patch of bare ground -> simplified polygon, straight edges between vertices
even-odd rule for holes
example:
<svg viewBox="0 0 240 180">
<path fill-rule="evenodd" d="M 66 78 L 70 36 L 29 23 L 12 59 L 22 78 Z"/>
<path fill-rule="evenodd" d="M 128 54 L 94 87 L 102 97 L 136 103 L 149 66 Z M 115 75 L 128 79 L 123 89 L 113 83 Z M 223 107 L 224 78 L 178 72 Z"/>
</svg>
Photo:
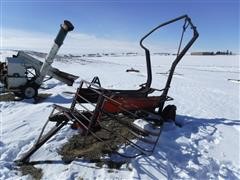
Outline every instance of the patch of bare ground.
<svg viewBox="0 0 240 180">
<path fill-rule="evenodd" d="M 0 102 L 3 101 L 7 101 L 5 102 L 12 101 L 20 101 L 24 99 L 20 97 L 14 95 L 14 93 L 2 93 L 4 94 L 0 94 Z M 52 95 L 53 94 L 47 93 L 42 93 L 38 94 L 37 98 L 36 96 L 33 103 L 39 103 L 43 101 Z"/>
<path fill-rule="evenodd" d="M 69 163 L 77 158 L 82 158 L 85 160 L 96 163 L 97 166 L 101 167 L 106 164 L 109 168 L 117 169 L 121 168 L 122 164 L 126 163 L 126 161 L 117 162 L 110 159 L 102 159 L 106 156 L 116 152 L 122 144 L 127 143 L 125 139 L 122 136 L 128 137 L 128 139 L 133 139 L 134 137 L 130 132 L 127 127 L 119 123 L 115 120 L 108 118 L 102 118 L 101 125 L 105 128 L 98 128 L 94 134 L 99 138 L 103 140 L 101 141 L 95 137 L 90 133 L 87 135 L 75 135 L 59 150 L 59 154 L 62 155 L 62 159 L 67 163 Z"/>
<path fill-rule="evenodd" d="M 34 167 L 33 165 L 29 164 L 28 165 L 24 165 L 20 166 L 20 169 L 19 169 L 23 176 L 24 175 L 31 175 L 33 179 L 38 180 L 40 180 L 42 178 L 43 172 L 42 174 L 42 169 Z"/>
</svg>

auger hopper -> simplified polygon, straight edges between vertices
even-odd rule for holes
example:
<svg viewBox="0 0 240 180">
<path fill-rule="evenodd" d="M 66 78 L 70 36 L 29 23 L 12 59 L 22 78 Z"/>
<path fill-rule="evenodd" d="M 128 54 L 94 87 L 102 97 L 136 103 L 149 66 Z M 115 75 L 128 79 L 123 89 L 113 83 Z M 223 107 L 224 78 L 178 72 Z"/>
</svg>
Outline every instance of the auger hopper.
<svg viewBox="0 0 240 180">
<path fill-rule="evenodd" d="M 53 105 L 53 110 L 44 126 L 36 143 L 28 152 L 23 155 L 19 162 L 23 163 L 27 163 L 32 154 L 37 151 L 40 147 L 59 131 L 63 127 L 68 124 L 83 129 L 82 138 L 89 136 L 93 137 L 99 142 L 105 142 L 106 138 L 100 137 L 97 132 L 102 129 L 112 137 L 118 139 L 122 139 L 117 146 L 113 147 L 113 143 L 109 143 L 105 145 L 111 152 L 127 158 L 132 158 L 141 155 L 148 155 L 153 152 L 160 136 L 163 126 L 165 120 L 175 118 L 176 108 L 174 105 L 169 105 L 164 108 L 165 101 L 166 102 L 174 99 L 168 96 L 168 93 L 175 68 L 179 62 L 198 37 L 198 33 L 190 18 L 186 15 L 185 15 L 164 23 L 158 26 L 152 30 L 141 39 L 140 46 L 145 50 L 148 77 L 146 83 L 137 90 L 127 90 L 105 89 L 101 85 L 98 77 L 95 77 L 91 83 L 84 80 L 81 81 L 73 100 L 70 108 L 63 107 L 58 105 Z M 170 69 L 168 78 L 164 88 L 162 89 L 157 89 L 151 88 L 152 78 L 151 62 L 149 49 L 143 44 L 144 40 L 154 32 L 160 28 L 167 25 L 182 20 L 184 24 L 176 59 L 174 60 Z M 184 33 L 189 26 L 193 32 L 192 39 L 181 49 L 182 42 Z M 125 128 L 124 134 L 121 130 L 115 132 L 106 122 L 112 122 L 117 126 Z M 46 126 L 51 123 L 55 124 L 49 132 L 44 133 Z M 159 96 L 153 95 L 151 94 L 156 91 L 161 93 Z"/>
</svg>

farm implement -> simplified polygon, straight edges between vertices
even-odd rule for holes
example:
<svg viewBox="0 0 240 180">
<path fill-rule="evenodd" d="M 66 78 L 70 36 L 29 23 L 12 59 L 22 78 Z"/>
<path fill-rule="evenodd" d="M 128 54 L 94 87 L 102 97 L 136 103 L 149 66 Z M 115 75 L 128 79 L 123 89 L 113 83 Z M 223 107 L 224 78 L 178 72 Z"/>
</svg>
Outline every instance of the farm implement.
<svg viewBox="0 0 240 180">
<path fill-rule="evenodd" d="M 84 141 L 90 136 L 94 138 L 98 142 L 109 142 L 104 144 L 109 152 L 113 153 L 126 158 L 133 158 L 142 155 L 149 155 L 154 151 L 163 128 L 164 122 L 170 119 L 175 120 L 176 110 L 176 106 L 172 105 L 165 106 L 165 102 L 173 100 L 168 94 L 174 71 L 177 65 L 198 37 L 199 35 L 189 16 L 185 15 L 164 23 L 154 28 L 140 40 L 140 45 L 145 51 L 147 71 L 147 81 L 137 90 L 120 90 L 103 88 L 98 77 L 96 77 L 90 82 L 82 80 L 74 96 L 71 106 L 68 108 L 58 105 L 53 105 L 53 109 L 39 136 L 34 146 L 23 155 L 17 162 L 28 163 L 32 154 L 33 154 L 45 143 L 66 125 L 70 124 L 74 128 L 80 128 L 82 133 L 81 137 Z M 150 52 L 148 48 L 143 44 L 144 40 L 157 30 L 163 27 L 179 21 L 183 21 L 183 27 L 178 50 L 176 58 L 172 63 L 164 89 L 155 89 L 151 87 L 152 79 L 152 74 Z M 189 28 L 192 30 L 192 37 L 182 49 L 181 47 L 185 31 Z M 45 133 L 46 126 L 51 123 L 55 124 L 49 132 Z M 99 135 L 99 131 L 104 131 L 106 137 Z M 117 129 L 113 127 L 123 127 L 116 130 Z M 115 141 L 120 141 L 116 145 Z"/>
<path fill-rule="evenodd" d="M 54 43 L 50 51 L 46 57 L 45 62 L 41 62 L 41 61 L 33 57 L 22 51 L 19 51 L 18 54 L 11 57 L 6 57 L 6 62 L 0 63 L 0 82 L 3 86 L 0 86 L 0 93 L 6 93 L 10 92 L 14 93 L 14 95 L 18 97 L 27 99 L 34 98 L 38 96 L 38 90 L 42 84 L 44 82 L 52 78 L 54 78 L 70 86 L 71 86 L 78 77 L 68 73 L 61 71 L 58 69 L 51 66 L 55 57 L 63 42 L 68 32 L 72 31 L 75 27 L 70 22 L 66 20 L 60 27 L 61 27 L 54 41 Z M 46 79 L 47 75 L 49 77 Z"/>
</svg>

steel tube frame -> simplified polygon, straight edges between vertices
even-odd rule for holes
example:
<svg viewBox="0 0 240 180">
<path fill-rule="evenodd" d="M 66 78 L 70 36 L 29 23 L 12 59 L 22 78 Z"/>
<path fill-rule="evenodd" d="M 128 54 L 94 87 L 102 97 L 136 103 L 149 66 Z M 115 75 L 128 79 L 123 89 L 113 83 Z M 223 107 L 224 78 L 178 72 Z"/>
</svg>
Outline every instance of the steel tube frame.
<svg viewBox="0 0 240 180">
<path fill-rule="evenodd" d="M 198 38 L 199 34 L 196 28 L 191 21 L 191 19 L 186 15 L 184 15 L 166 22 L 162 24 L 161 24 L 153 29 L 143 37 L 140 41 L 140 45 L 145 51 L 147 67 L 148 79 L 147 77 L 146 87 L 150 88 L 152 81 L 152 76 L 151 63 L 150 52 L 148 48 L 142 42 L 154 32 L 160 28 L 164 26 L 168 25 L 184 19 L 190 26 L 193 31 L 193 36 L 190 40 L 185 46 L 182 50 L 177 56 L 175 60 L 173 61 L 167 81 L 163 90 L 162 96 L 163 98 L 167 96 L 170 86 L 173 74 L 176 67 L 179 62 L 189 49 L 195 41 Z M 164 101 L 160 103 L 159 108 L 159 113 L 161 113 L 163 109 L 165 101 Z"/>
</svg>

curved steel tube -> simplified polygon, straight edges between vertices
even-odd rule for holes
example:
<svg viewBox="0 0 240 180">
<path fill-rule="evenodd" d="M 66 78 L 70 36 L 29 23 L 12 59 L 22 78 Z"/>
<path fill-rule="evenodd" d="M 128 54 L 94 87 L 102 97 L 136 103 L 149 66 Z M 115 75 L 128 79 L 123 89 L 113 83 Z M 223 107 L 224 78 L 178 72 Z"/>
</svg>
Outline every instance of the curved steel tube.
<svg viewBox="0 0 240 180">
<path fill-rule="evenodd" d="M 143 41 L 154 32 L 160 28 L 167 25 L 183 19 L 188 22 L 191 27 L 191 28 L 193 31 L 193 36 L 186 46 L 183 49 L 179 54 L 172 64 L 172 65 L 168 79 L 163 92 L 162 95 L 165 96 L 167 95 L 168 91 L 168 89 L 170 86 L 171 81 L 174 70 L 179 61 L 180 61 L 187 51 L 192 45 L 199 35 L 197 31 L 195 26 L 192 24 L 191 19 L 186 15 L 184 15 L 177 18 L 171 20 L 159 25 L 153 29 L 143 37 L 140 41 L 140 45 L 145 51 L 147 68 L 148 78 L 147 77 L 146 87 L 149 88 L 151 87 L 152 79 L 151 60 L 150 56 L 150 52 L 148 48 L 143 44 Z M 160 108 L 161 110 L 162 112 L 162 108 Z"/>
</svg>

